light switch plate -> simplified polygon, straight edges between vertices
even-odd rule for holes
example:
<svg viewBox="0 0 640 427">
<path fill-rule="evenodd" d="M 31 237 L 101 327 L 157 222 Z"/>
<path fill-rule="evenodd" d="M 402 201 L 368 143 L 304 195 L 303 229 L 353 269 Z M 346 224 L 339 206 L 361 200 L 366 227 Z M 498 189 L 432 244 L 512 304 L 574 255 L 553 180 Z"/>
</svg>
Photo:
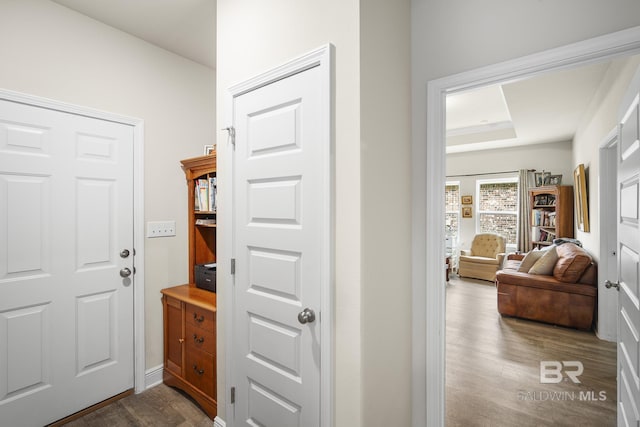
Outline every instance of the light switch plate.
<svg viewBox="0 0 640 427">
<path fill-rule="evenodd" d="M 151 221 L 147 222 L 147 232 L 146 234 L 147 238 L 165 237 L 170 236 L 175 236 L 175 221 L 172 220 L 168 221 Z"/>
</svg>

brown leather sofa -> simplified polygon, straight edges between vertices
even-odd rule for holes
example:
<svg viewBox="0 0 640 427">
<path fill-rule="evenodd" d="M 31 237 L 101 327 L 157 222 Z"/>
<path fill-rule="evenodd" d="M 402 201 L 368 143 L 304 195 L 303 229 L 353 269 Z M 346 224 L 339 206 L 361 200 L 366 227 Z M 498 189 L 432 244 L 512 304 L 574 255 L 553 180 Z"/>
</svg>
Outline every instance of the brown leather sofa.
<svg viewBox="0 0 640 427">
<path fill-rule="evenodd" d="M 496 273 L 497 300 L 498 310 L 501 315 L 517 317 L 585 330 L 592 329 L 597 298 L 597 274 L 596 267 L 588 253 L 582 248 L 572 243 L 564 243 L 550 250 L 556 250 L 558 258 L 554 266 L 552 275 L 531 274 L 523 271 L 519 271 L 524 255 L 509 254 L 502 269 Z"/>
</svg>

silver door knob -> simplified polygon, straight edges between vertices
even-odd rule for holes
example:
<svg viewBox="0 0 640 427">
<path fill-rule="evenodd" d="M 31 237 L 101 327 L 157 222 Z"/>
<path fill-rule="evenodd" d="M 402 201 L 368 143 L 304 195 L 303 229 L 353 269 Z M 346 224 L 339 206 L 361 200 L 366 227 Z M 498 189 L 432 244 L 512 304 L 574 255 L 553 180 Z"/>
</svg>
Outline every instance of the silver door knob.
<svg viewBox="0 0 640 427">
<path fill-rule="evenodd" d="M 306 307 L 303 311 L 298 314 L 298 319 L 301 324 L 311 323 L 315 321 L 315 315 L 314 311 Z"/>
<path fill-rule="evenodd" d="M 126 278 L 130 276 L 132 272 L 131 271 L 129 268 L 124 268 L 120 270 L 120 276 L 124 278 Z"/>
<path fill-rule="evenodd" d="M 605 280 L 605 286 L 607 289 L 614 288 L 619 291 L 620 287 L 619 282 L 612 282 L 608 280 Z"/>
<path fill-rule="evenodd" d="M 121 258 L 125 258 L 129 257 L 130 253 L 131 252 L 127 249 L 123 249 L 120 253 Z"/>
</svg>

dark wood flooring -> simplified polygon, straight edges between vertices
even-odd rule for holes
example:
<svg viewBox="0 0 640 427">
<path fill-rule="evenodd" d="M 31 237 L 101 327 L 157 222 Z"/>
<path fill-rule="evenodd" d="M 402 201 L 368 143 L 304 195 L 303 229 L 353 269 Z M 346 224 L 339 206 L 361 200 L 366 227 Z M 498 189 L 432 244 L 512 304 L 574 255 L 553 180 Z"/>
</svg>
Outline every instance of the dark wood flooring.
<svg viewBox="0 0 640 427">
<path fill-rule="evenodd" d="M 447 287 L 446 318 L 447 343 L 446 362 L 446 412 L 447 426 L 516 426 L 520 427 L 533 426 L 616 426 L 616 344 L 600 340 L 592 333 L 502 316 L 496 310 L 496 291 L 493 283 L 488 282 L 453 278 Z M 578 385 L 566 378 L 559 384 L 543 384 L 540 380 L 540 361 L 579 361 L 585 366 Z"/>
<path fill-rule="evenodd" d="M 214 425 L 213 421 L 187 396 L 173 388 L 160 384 L 139 394 L 133 394 L 66 424 L 69 427 L 127 427 L 131 426 L 176 427 L 208 427 Z"/>
<path fill-rule="evenodd" d="M 495 288 L 492 283 L 452 278 L 447 290 L 446 426 L 526 427 L 531 426 L 616 426 L 616 344 L 599 340 L 595 334 L 518 319 L 501 317 L 497 312 Z M 170 426 L 212 426 L 213 422 L 188 397 L 176 390 L 161 384 L 137 395 L 129 396 L 67 424 L 71 427 Z M 584 364 L 584 373 L 579 377 L 580 385 L 567 380 L 557 384 L 540 384 L 540 360 L 579 361 Z M 607 400 L 599 400 L 602 395 Z"/>
</svg>

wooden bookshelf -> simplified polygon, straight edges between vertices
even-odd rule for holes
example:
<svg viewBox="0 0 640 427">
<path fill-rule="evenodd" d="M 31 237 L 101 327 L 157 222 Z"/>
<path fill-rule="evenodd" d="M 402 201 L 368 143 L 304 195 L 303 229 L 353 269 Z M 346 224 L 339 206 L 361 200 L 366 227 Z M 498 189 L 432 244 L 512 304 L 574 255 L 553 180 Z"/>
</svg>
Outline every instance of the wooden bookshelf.
<svg viewBox="0 0 640 427">
<path fill-rule="evenodd" d="M 548 186 L 537 187 L 529 190 L 530 204 L 530 213 L 532 232 L 532 249 L 550 245 L 552 244 L 553 239 L 562 237 L 573 238 L 574 234 L 573 193 L 573 186 L 564 186 L 552 185 Z"/>
</svg>

